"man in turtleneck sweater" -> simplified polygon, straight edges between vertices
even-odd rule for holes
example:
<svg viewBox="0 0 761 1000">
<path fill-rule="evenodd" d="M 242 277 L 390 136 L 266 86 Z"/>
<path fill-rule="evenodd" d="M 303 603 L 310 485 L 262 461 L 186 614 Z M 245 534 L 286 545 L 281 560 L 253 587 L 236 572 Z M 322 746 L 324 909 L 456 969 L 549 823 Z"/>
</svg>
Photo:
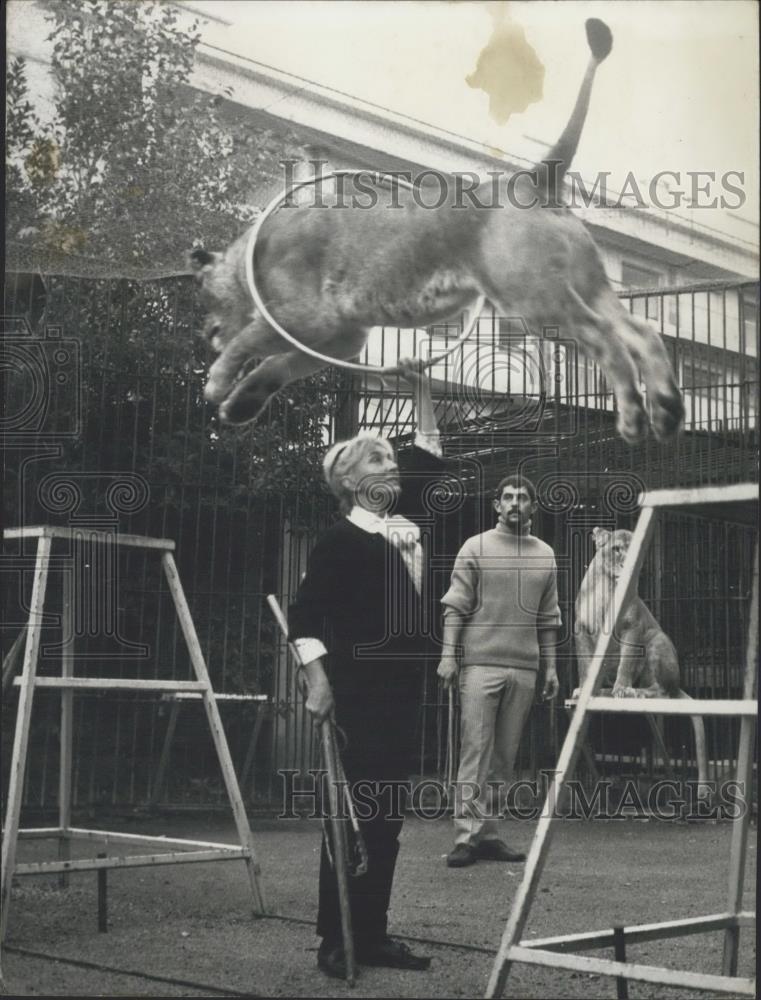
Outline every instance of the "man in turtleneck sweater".
<svg viewBox="0 0 761 1000">
<path fill-rule="evenodd" d="M 504 843 L 497 835 L 500 800 L 496 782 L 506 789 L 511 781 L 522 730 L 532 704 L 540 662 L 544 669 L 543 697 L 548 700 L 557 696 L 558 684 L 555 662 L 556 631 L 561 622 L 557 593 L 557 569 L 552 549 L 530 533 L 531 519 L 537 507 L 534 485 L 524 477 L 516 475 L 503 478 L 495 492 L 494 507 L 499 517 L 495 528 L 467 539 L 456 558 L 449 589 L 443 597 L 444 613 L 443 655 L 437 672 L 447 687 L 458 681 L 461 705 L 461 749 L 454 820 L 456 833 L 455 847 L 446 858 L 449 867 L 464 867 L 482 859 L 523 862 L 525 855 Z"/>
</svg>

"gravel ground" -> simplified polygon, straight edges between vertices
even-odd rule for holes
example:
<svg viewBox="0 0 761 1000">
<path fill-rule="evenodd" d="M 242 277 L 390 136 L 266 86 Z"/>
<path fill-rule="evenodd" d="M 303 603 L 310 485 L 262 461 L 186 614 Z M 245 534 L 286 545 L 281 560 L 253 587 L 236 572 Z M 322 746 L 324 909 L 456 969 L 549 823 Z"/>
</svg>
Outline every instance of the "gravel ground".
<svg viewBox="0 0 761 1000">
<path fill-rule="evenodd" d="M 112 996 L 473 997 L 482 995 L 523 866 L 484 862 L 464 870 L 447 870 L 442 859 L 451 845 L 451 824 L 445 819 L 429 822 L 412 818 L 405 825 L 392 905 L 391 931 L 405 938 L 427 939 L 413 947 L 434 958 L 429 972 L 417 973 L 364 968 L 354 989 L 324 977 L 315 967 L 316 880 L 319 857 L 319 828 L 315 821 L 252 821 L 269 907 L 278 918 L 252 920 L 250 893 L 242 861 L 108 872 L 109 933 L 97 933 L 95 872 L 72 875 L 69 889 L 60 891 L 52 877 L 20 878 L 14 891 L 7 947 L 2 957 L 6 996 Z M 558 822 L 549 858 L 524 936 L 542 936 L 708 914 L 723 911 L 727 889 L 730 825 L 626 821 Z M 514 966 L 506 995 L 525 998 L 606 998 L 615 996 L 615 982 L 609 978 Z M 713 933 L 630 947 L 629 960 L 706 972 L 720 973 L 722 934 Z M 173 818 L 106 822 L 102 826 L 120 831 L 235 842 L 233 823 L 217 818 Z M 631 983 L 631 999 L 689 997 L 692 992 Z M 535 824 L 506 822 L 505 837 L 512 845 L 529 847 Z M 756 966 L 752 932 L 742 934 L 740 974 L 752 975 Z M 752 908 L 756 874 L 755 827 L 747 863 L 745 908 Z M 53 844 L 25 841 L 20 860 L 53 858 Z M 24 954 L 22 950 L 110 967 L 108 972 Z"/>
</svg>

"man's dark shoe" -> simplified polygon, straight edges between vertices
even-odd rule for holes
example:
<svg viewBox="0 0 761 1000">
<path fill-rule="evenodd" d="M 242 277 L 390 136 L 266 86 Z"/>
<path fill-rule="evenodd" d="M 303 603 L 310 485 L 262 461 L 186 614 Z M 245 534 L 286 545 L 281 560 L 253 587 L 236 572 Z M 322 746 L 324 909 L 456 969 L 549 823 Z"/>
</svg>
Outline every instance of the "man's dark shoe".
<svg viewBox="0 0 761 1000">
<path fill-rule="evenodd" d="M 447 856 L 447 867 L 465 867 L 476 863 L 477 857 L 475 849 L 470 845 L 466 843 L 458 843 Z"/>
<path fill-rule="evenodd" d="M 503 841 L 496 839 L 489 839 L 480 842 L 476 848 L 477 858 L 482 859 L 506 862 L 520 862 L 525 861 L 526 857 L 525 853 L 509 847 Z"/>
<path fill-rule="evenodd" d="M 393 968 L 407 970 L 425 970 L 429 968 L 431 961 L 430 957 L 415 955 L 404 943 L 387 938 L 378 944 L 358 951 L 356 960 L 363 965 Z"/>
<path fill-rule="evenodd" d="M 342 945 L 336 945 L 323 941 L 318 950 L 317 957 L 317 962 L 318 966 L 324 973 L 332 978 L 341 979 L 346 979 L 346 963 L 344 951 Z"/>
</svg>

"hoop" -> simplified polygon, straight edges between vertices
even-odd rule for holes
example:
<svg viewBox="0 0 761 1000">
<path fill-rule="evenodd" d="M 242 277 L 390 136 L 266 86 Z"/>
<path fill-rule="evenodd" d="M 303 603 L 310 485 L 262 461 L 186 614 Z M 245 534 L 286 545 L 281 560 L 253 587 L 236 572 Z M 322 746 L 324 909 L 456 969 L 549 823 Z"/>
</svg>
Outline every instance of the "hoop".
<svg viewBox="0 0 761 1000">
<path fill-rule="evenodd" d="M 325 355 L 303 344 L 282 327 L 272 316 L 260 296 L 255 281 L 253 264 L 256 241 L 262 224 L 284 203 L 288 196 L 301 188 L 335 177 L 352 176 L 368 176 L 368 171 L 346 170 L 337 170 L 295 183 L 286 191 L 272 199 L 253 226 L 247 242 L 245 259 L 246 277 L 250 292 L 256 308 L 265 320 L 277 333 L 298 350 L 324 363 L 355 371 L 377 374 L 390 374 L 398 372 L 398 365 L 377 365 L 354 363 Z M 426 360 L 422 368 L 427 368 L 445 359 L 467 341 L 475 329 L 485 303 L 485 296 L 480 294 L 471 308 L 469 318 L 463 333 L 453 344 L 440 354 Z M 392 177 L 403 186 L 412 189 L 413 184 L 395 175 L 372 171 L 369 176 L 375 183 L 382 184 Z"/>
</svg>

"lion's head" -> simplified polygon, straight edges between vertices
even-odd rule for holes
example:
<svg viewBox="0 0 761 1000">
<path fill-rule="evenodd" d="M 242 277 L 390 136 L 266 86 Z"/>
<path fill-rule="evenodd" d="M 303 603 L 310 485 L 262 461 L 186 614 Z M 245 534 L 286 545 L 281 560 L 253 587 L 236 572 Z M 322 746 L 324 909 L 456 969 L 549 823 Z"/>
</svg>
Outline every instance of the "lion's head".
<svg viewBox="0 0 761 1000">
<path fill-rule="evenodd" d="M 253 305 L 245 283 L 243 264 L 247 234 L 243 234 L 223 253 L 212 252 L 196 247 L 187 254 L 188 262 L 201 288 L 201 301 L 206 315 L 202 332 L 215 351 L 219 353 L 252 319 Z"/>
<path fill-rule="evenodd" d="M 631 543 L 632 535 L 630 531 L 622 529 L 611 532 L 605 529 L 597 527 L 592 530 L 596 549 L 595 562 L 599 564 L 605 573 L 615 579 L 619 578 Z"/>
</svg>

